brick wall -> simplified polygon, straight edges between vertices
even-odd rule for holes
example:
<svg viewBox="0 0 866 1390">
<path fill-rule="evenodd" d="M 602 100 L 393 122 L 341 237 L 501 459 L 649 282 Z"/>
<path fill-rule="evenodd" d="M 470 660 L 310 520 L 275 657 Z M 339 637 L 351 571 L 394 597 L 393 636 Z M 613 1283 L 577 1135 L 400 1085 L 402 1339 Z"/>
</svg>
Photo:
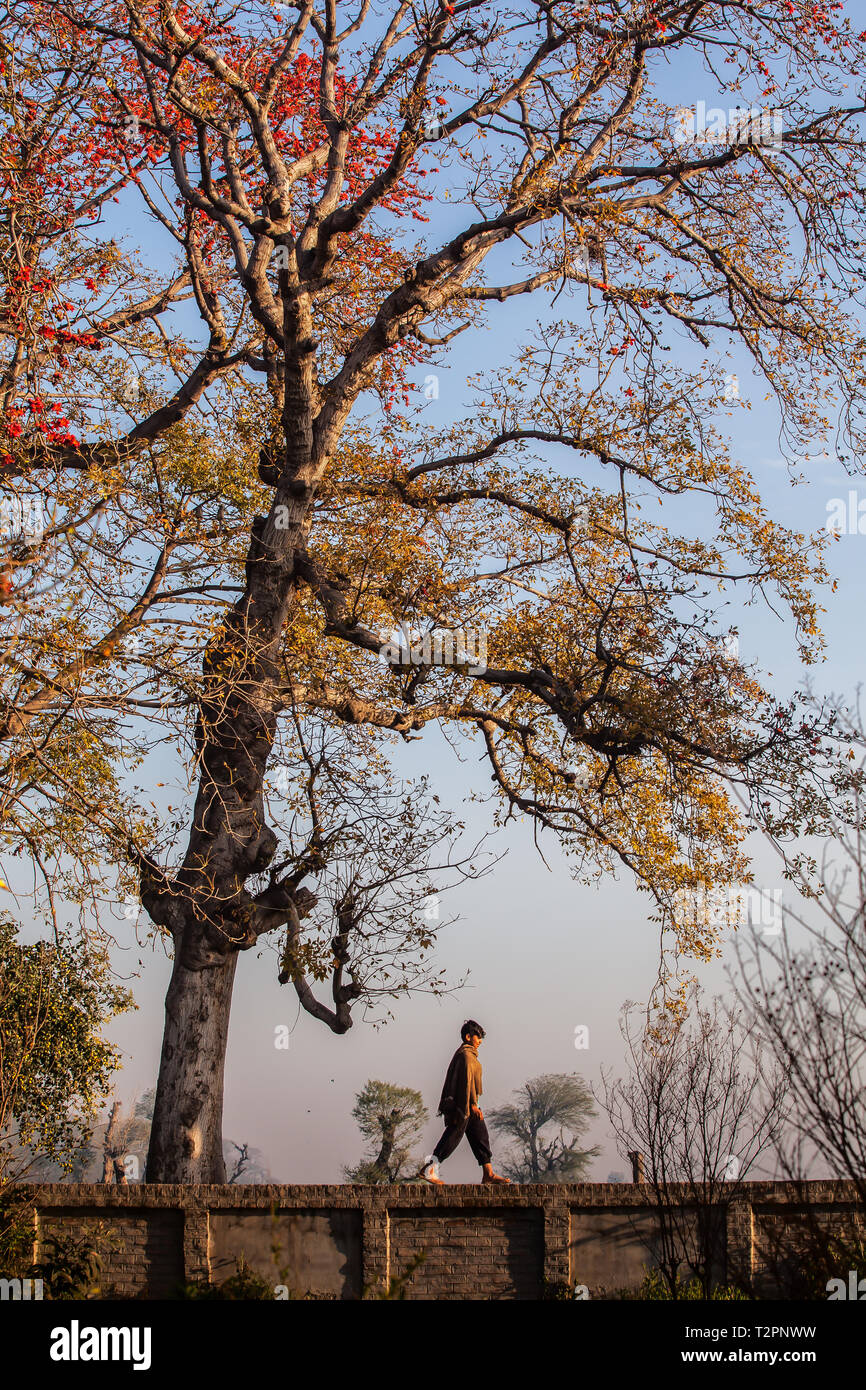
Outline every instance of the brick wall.
<svg viewBox="0 0 866 1390">
<path fill-rule="evenodd" d="M 418 1299 L 534 1299 L 542 1296 L 546 1282 L 584 1284 L 596 1298 L 638 1285 L 653 1259 L 655 1225 L 647 1191 L 641 1184 L 587 1184 L 503 1187 L 402 1185 L 386 1186 L 128 1186 L 54 1184 L 34 1189 L 34 1255 L 40 1258 L 48 1236 L 58 1231 L 86 1237 L 101 1253 L 103 1291 L 120 1296 L 166 1297 L 184 1281 L 206 1279 L 218 1282 L 235 1272 L 241 1259 L 274 1286 L 284 1285 L 289 1295 L 353 1300 L 382 1288 L 385 1280 L 408 1274 L 406 1297 Z M 857 1218 L 855 1194 L 849 1183 L 815 1182 L 796 1188 L 783 1182 L 742 1184 L 728 1209 L 719 1269 L 721 1276 L 738 1272 L 762 1281 L 770 1293 L 779 1250 L 803 1224 L 804 1202 L 824 1226 L 849 1231 Z"/>
</svg>

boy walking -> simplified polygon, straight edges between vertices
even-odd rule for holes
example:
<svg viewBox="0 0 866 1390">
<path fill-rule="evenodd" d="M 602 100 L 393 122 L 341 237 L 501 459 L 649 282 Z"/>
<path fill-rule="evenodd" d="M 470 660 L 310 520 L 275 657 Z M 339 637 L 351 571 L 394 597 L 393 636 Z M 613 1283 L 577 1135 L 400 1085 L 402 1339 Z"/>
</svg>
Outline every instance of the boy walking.
<svg viewBox="0 0 866 1390">
<path fill-rule="evenodd" d="M 465 1133 L 475 1158 L 482 1167 L 482 1183 L 509 1183 L 510 1179 L 495 1174 L 492 1167 L 489 1135 L 478 1100 L 482 1092 L 482 1070 L 477 1051 L 486 1033 L 480 1024 L 470 1018 L 461 1027 L 461 1044 L 450 1063 L 443 1088 L 438 1112 L 444 1117 L 446 1127 L 430 1159 L 422 1171 L 422 1176 L 433 1184 L 444 1185 L 437 1172 L 438 1165 L 453 1153 Z"/>
</svg>

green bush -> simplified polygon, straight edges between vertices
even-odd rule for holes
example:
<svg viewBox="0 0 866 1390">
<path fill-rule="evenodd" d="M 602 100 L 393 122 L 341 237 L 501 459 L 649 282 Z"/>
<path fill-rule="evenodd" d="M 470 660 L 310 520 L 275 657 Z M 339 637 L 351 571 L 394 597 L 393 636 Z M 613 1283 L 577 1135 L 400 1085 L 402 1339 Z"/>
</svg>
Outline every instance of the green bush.
<svg viewBox="0 0 866 1390">
<path fill-rule="evenodd" d="M 44 1255 L 41 1260 L 30 1265 L 26 1272 L 28 1277 L 43 1279 L 45 1298 L 55 1300 L 81 1300 L 105 1296 L 99 1284 L 101 1261 L 96 1251 L 85 1237 L 76 1238 L 70 1235 L 59 1234 L 46 1238 L 43 1244 Z"/>
<path fill-rule="evenodd" d="M 648 1269 L 641 1284 L 636 1290 L 622 1290 L 619 1297 L 627 1300 L 646 1301 L 748 1301 L 748 1295 L 734 1285 L 720 1285 L 713 1288 L 707 1296 L 700 1281 L 696 1276 L 690 1279 L 676 1279 L 675 1293 L 659 1269 Z"/>
</svg>

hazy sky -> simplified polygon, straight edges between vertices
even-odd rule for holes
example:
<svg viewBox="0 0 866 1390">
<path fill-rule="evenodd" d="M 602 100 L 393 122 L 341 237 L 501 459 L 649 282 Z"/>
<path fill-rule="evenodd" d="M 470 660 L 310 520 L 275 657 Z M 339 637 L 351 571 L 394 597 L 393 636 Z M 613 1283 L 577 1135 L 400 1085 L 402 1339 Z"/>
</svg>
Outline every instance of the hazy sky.
<svg viewBox="0 0 866 1390">
<path fill-rule="evenodd" d="M 354 1098 L 369 1077 L 418 1088 L 432 1114 L 423 1138 L 428 1152 L 441 1130 L 434 1115 L 444 1072 L 464 1017 L 477 1016 L 488 1032 L 482 1051 L 485 1105 L 502 1103 L 519 1083 L 541 1072 L 577 1072 L 597 1084 L 601 1067 L 621 1066 L 618 1014 L 625 999 L 646 1000 L 655 982 L 659 957 L 658 928 L 647 921 L 648 903 L 624 874 L 592 888 L 575 885 L 551 841 L 545 845 L 549 869 L 538 856 L 526 825 L 519 822 L 498 838 L 505 857 L 491 876 L 451 893 L 446 910 L 462 918 L 442 934 L 435 957 L 453 981 L 469 975 L 465 988 L 441 1000 L 416 996 L 394 1006 L 395 1019 L 378 1031 L 360 1021 L 341 1038 L 300 1010 L 293 989 L 277 984 L 273 953 L 244 953 L 239 961 L 226 1073 L 225 1136 L 261 1148 L 275 1179 L 295 1182 L 340 1180 L 342 1164 L 358 1160 L 362 1146 L 350 1113 Z M 808 532 L 823 527 L 833 498 L 866 497 L 864 483 L 850 480 L 834 457 L 807 463 L 808 484 L 794 488 L 780 459 L 775 416 L 763 403 L 764 389 L 742 357 L 718 358 L 725 370 L 738 373 L 741 400 L 754 408 L 733 410 L 730 423 L 735 455 L 752 470 L 773 516 Z M 851 696 L 861 676 L 864 536 L 842 536 L 829 557 L 840 587 L 824 596 L 828 657 L 813 675 L 818 688 Z M 134 990 L 139 1010 L 117 1021 L 110 1031 L 125 1053 L 116 1093 L 127 1101 L 155 1083 L 169 961 L 160 947 L 147 954 Z M 439 377 L 439 399 L 430 406 L 437 419 L 447 419 L 470 399 L 466 375 L 505 359 L 544 309 L 515 300 L 494 309 L 485 334 L 458 338 Z M 400 770 L 414 774 L 432 770 L 435 790 L 467 820 L 471 837 L 489 826 L 484 807 L 462 805 L 475 771 L 475 752 L 460 764 L 434 729 L 401 753 Z M 766 609 L 757 607 L 731 616 L 740 626 L 740 660 L 758 661 L 771 686 L 783 693 L 803 679 L 795 659 L 791 629 Z M 707 80 L 695 72 L 662 92 L 668 100 L 687 106 L 716 97 Z M 591 1175 L 600 1180 L 628 1165 L 615 1153 L 605 1123 L 598 1119 L 587 1141 L 604 1145 Z M 471 1180 L 478 1171 L 465 1144 L 442 1172 L 451 1181 Z M 756 880 L 769 891 L 778 884 L 774 862 L 765 853 L 757 858 Z M 120 973 L 132 973 L 141 954 L 134 942 L 116 955 Z M 710 988 L 726 987 L 721 963 L 701 973 Z M 292 1031 L 288 1052 L 274 1047 L 275 1028 L 286 1023 Z M 589 1028 L 589 1048 L 575 1050 L 575 1028 Z M 147 253 L 146 226 L 137 218 L 135 237 Z M 694 350 L 683 337 L 681 361 L 688 366 Z M 557 314 L 579 313 L 577 302 L 569 310 L 562 299 Z M 14 875 L 16 864 L 10 860 L 0 871 Z M 120 924 L 120 940 L 133 940 Z"/>
</svg>

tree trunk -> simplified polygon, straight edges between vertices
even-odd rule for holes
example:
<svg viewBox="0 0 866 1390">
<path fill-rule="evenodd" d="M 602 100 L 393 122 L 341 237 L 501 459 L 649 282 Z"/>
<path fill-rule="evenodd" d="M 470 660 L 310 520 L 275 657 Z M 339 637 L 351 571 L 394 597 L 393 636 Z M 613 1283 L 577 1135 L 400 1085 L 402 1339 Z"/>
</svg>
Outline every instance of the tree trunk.
<svg viewBox="0 0 866 1390">
<path fill-rule="evenodd" d="M 390 1161 L 394 1146 L 396 1127 L 396 1119 L 392 1117 L 380 1117 L 379 1121 L 382 1132 L 382 1141 L 379 1153 L 375 1161 L 375 1167 L 383 1173 L 385 1180 L 390 1182 L 396 1180 L 396 1174 L 392 1174 L 389 1168 Z"/>
<path fill-rule="evenodd" d="M 112 1105 L 103 1140 L 103 1172 L 102 1183 L 107 1184 L 120 1181 L 118 1174 L 118 1160 L 120 1156 L 119 1143 L 119 1117 L 121 1106 L 120 1101 L 115 1101 Z M 125 1180 L 125 1172 L 121 1161 L 120 1170 Z"/>
<path fill-rule="evenodd" d="M 147 860 L 141 863 L 141 901 L 153 920 L 171 931 L 176 955 L 166 1001 L 166 1020 L 145 1181 L 200 1184 L 226 1183 L 221 1127 L 224 1063 L 237 952 L 255 946 L 259 933 L 287 923 L 295 910 L 291 888 L 276 882 L 254 899 L 246 888 L 247 881 L 269 868 L 279 842 L 265 815 L 264 778 L 284 697 L 281 693 L 280 640 L 296 609 L 301 579 L 296 567 L 309 537 L 315 486 L 328 463 L 324 452 L 312 463 L 313 343 L 309 300 L 279 271 L 285 321 L 283 443 L 265 471 L 276 489 L 268 515 L 254 517 L 245 567 L 245 589 L 204 651 L 195 736 L 199 781 L 186 853 L 180 870 L 170 878 Z"/>
<path fill-rule="evenodd" d="M 146 1181 L 197 1184 L 226 1183 L 222 1136 L 224 1065 L 237 954 L 233 951 L 213 959 L 212 965 L 192 970 L 182 963 L 182 952 L 178 942 L 165 1007 L 165 1026 L 146 1170 Z"/>
</svg>

